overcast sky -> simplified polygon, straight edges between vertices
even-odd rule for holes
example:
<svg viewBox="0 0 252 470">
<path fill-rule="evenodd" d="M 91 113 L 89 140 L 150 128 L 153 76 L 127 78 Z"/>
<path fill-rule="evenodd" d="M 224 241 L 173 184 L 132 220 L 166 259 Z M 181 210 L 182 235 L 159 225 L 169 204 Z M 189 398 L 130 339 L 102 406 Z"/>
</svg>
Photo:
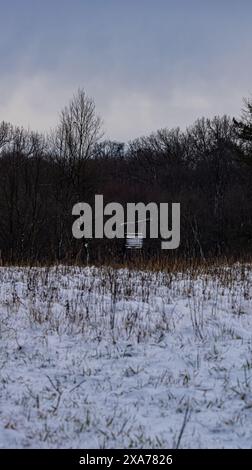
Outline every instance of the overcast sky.
<svg viewBox="0 0 252 470">
<path fill-rule="evenodd" d="M 48 130 L 57 123 L 59 110 L 64 106 L 79 87 L 84 88 L 89 96 L 95 99 L 98 113 L 103 117 L 107 138 L 128 140 L 161 128 L 190 125 L 197 117 L 219 114 L 239 115 L 243 97 L 252 94 L 252 0 L 55 0 L 0 0 L 0 120 L 6 120 L 38 130 Z"/>
</svg>

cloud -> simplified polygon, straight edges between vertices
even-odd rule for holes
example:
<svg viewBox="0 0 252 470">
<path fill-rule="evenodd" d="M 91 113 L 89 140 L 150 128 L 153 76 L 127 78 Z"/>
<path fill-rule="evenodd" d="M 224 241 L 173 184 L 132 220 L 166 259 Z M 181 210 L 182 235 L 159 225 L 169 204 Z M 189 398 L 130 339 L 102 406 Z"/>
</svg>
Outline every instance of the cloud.
<svg viewBox="0 0 252 470">
<path fill-rule="evenodd" d="M 56 125 L 59 108 L 59 103 L 63 103 L 71 97 L 72 90 L 59 87 L 57 78 L 52 79 L 45 75 L 34 75 L 29 77 L 21 76 L 17 77 L 15 84 L 10 85 L 6 83 L 4 93 L 5 99 L 0 102 L 0 120 L 10 121 L 14 124 L 41 131 L 46 131 Z M 1 83 L 1 90 L 5 86 Z"/>
<path fill-rule="evenodd" d="M 59 111 L 69 100 L 79 87 L 83 87 L 89 96 L 95 99 L 98 112 L 104 120 L 107 137 L 120 140 L 128 140 L 164 127 L 189 126 L 197 117 L 228 113 L 236 116 L 240 111 L 243 96 L 249 96 L 251 84 L 252 62 L 248 60 L 251 55 L 251 27 L 250 22 L 251 2 L 247 2 L 243 10 L 237 2 L 209 2 L 205 6 L 201 0 L 194 0 L 191 5 L 186 0 L 168 2 L 164 0 L 147 1 L 144 10 L 141 2 L 110 1 L 76 2 L 75 7 L 68 1 L 42 2 L 12 0 L 1 10 L 0 47 L 1 76 L 0 81 L 0 120 L 4 119 L 23 126 L 45 131 L 56 125 Z"/>
<path fill-rule="evenodd" d="M 243 96 L 249 96 L 251 84 L 252 63 L 249 59 L 251 52 L 250 1 L 243 10 L 237 2 L 222 2 L 210 2 L 207 6 L 198 0 L 194 0 L 192 6 L 185 0 L 169 2 L 163 0 L 146 2 L 144 10 L 141 2 L 112 1 L 108 2 L 76 2 L 75 9 L 70 2 L 65 1 L 45 2 L 25 1 L 26 6 L 14 0 L 15 8 L 6 3 L 1 13 L 0 44 L 1 75 L 0 80 L 0 118 L 35 130 L 46 131 L 57 124 L 59 111 L 69 100 L 79 87 L 83 87 L 89 96 L 95 99 L 97 110 L 103 119 L 107 137 L 126 141 L 164 127 L 186 127 L 203 115 L 211 117 L 217 114 L 239 115 Z"/>
<path fill-rule="evenodd" d="M 203 115 L 211 117 L 217 114 L 226 114 L 237 115 L 240 111 L 244 94 L 244 83 L 231 83 L 227 84 L 225 80 L 220 79 L 205 81 L 190 77 L 190 82 L 170 83 L 166 88 L 164 83 L 160 89 L 140 87 L 127 87 L 112 81 L 107 82 L 100 79 L 86 80 L 85 87 L 87 94 L 95 99 L 97 111 L 103 119 L 107 138 L 125 141 L 144 135 L 165 127 L 171 128 L 179 126 L 183 129 Z M 59 112 L 81 85 L 79 78 L 72 79 L 61 79 L 58 73 L 48 74 L 25 74 L 16 75 L 15 80 L 6 81 L 2 79 L 0 85 L 3 92 L 0 102 L 0 120 L 10 121 L 15 124 L 41 131 L 48 131 L 56 125 Z"/>
<path fill-rule="evenodd" d="M 185 86 L 171 88 L 168 92 L 164 92 L 159 94 L 157 92 L 149 93 L 143 90 L 142 92 L 134 92 L 122 90 L 118 90 L 111 94 L 108 105 L 103 114 L 105 119 L 106 130 L 110 137 L 125 140 L 132 139 L 142 135 L 147 135 L 161 128 L 170 128 L 179 127 L 184 129 L 194 123 L 195 120 L 203 116 L 210 117 L 217 115 L 229 114 L 232 116 L 239 114 L 242 103 L 243 89 L 238 87 L 226 87 L 216 83 L 209 87 L 209 84 L 200 85 L 194 82 Z"/>
</svg>

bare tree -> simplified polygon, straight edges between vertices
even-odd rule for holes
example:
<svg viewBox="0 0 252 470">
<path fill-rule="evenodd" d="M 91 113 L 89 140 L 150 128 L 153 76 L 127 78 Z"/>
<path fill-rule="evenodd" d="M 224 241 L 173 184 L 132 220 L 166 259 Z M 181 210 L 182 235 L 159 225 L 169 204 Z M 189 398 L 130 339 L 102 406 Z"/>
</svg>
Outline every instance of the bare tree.
<svg viewBox="0 0 252 470">
<path fill-rule="evenodd" d="M 86 95 L 85 90 L 79 89 L 76 95 L 74 95 L 68 106 L 67 106 L 61 111 L 60 118 L 60 123 L 56 129 L 55 138 L 56 149 L 59 156 L 65 158 L 70 162 L 86 161 L 92 157 L 95 146 L 102 136 L 102 120 L 96 113 L 94 101 Z"/>
<path fill-rule="evenodd" d="M 4 121 L 0 123 L 0 149 L 10 142 L 12 134 L 12 128 L 11 124 L 7 123 Z"/>
<path fill-rule="evenodd" d="M 241 120 L 237 121 L 238 120 L 234 119 L 234 123 L 237 129 L 238 136 L 243 140 L 248 142 L 251 143 L 252 141 L 252 99 L 244 99 L 244 108 L 243 108 Z"/>
<path fill-rule="evenodd" d="M 70 101 L 68 105 L 64 107 L 60 114 L 60 118 L 59 123 L 52 135 L 51 144 L 51 152 L 55 159 L 58 170 L 60 176 L 57 182 L 53 187 L 55 201 L 57 226 L 56 230 L 57 238 L 57 249 L 58 257 L 61 258 L 63 250 L 62 247 L 64 237 L 66 240 L 66 222 L 72 206 L 83 198 L 86 198 L 88 193 L 92 190 L 95 179 L 90 172 L 89 164 L 89 160 L 95 158 L 97 151 L 97 145 L 102 136 L 102 119 L 97 115 L 94 100 L 87 96 L 84 90 L 79 89 Z"/>
</svg>

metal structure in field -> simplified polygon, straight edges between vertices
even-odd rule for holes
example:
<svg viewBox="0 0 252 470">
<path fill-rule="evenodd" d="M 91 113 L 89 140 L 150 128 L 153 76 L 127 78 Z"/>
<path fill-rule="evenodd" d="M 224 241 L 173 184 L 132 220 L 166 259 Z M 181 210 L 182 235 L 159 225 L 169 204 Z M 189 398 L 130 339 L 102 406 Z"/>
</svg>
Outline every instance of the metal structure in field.
<svg viewBox="0 0 252 470">
<path fill-rule="evenodd" d="M 126 239 L 126 249 L 135 250 L 141 250 L 143 247 L 143 243 L 144 239 L 142 234 L 128 233 L 127 232 Z"/>
<path fill-rule="evenodd" d="M 125 246 L 126 250 L 142 250 L 144 246 L 144 237 L 143 233 L 139 232 L 139 224 L 142 223 L 147 223 L 145 222 L 152 220 L 148 218 L 149 219 L 139 220 L 136 222 L 127 222 L 124 224 L 127 228 L 126 235 L 126 239 Z M 135 232 L 132 231 L 128 232 L 128 226 L 132 226 L 133 224 Z M 138 227 L 136 230 L 136 226 Z"/>
</svg>

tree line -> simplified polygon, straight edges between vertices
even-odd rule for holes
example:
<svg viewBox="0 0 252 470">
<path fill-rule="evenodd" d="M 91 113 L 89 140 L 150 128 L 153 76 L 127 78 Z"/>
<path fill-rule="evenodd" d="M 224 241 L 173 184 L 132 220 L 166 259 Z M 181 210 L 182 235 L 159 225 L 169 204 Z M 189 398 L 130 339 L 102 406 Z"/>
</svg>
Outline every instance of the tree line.
<svg viewBox="0 0 252 470">
<path fill-rule="evenodd" d="M 79 90 L 66 107 L 62 110 L 57 127 L 45 136 L 2 121 L 0 128 L 0 263 L 85 262 L 87 255 L 87 244 L 72 237 L 72 207 L 78 202 L 88 202 L 92 207 L 95 194 L 104 194 L 104 202 L 118 202 L 125 206 L 128 202 L 181 202 L 181 244 L 179 249 L 166 255 L 190 259 L 195 258 L 204 259 L 222 256 L 240 258 L 252 254 L 252 100 L 246 100 L 240 120 L 224 116 L 211 119 L 201 118 L 184 131 L 180 129 L 162 129 L 147 136 L 136 139 L 127 143 L 105 140 L 102 131 L 102 121 L 96 112 L 94 101 L 87 96 L 83 90 Z M 124 258 L 124 243 L 120 240 L 91 240 L 89 244 L 89 255 L 93 262 L 105 262 L 111 260 L 121 262 Z M 160 244 L 155 240 L 147 240 L 143 254 L 147 259 L 160 256 Z"/>
</svg>

